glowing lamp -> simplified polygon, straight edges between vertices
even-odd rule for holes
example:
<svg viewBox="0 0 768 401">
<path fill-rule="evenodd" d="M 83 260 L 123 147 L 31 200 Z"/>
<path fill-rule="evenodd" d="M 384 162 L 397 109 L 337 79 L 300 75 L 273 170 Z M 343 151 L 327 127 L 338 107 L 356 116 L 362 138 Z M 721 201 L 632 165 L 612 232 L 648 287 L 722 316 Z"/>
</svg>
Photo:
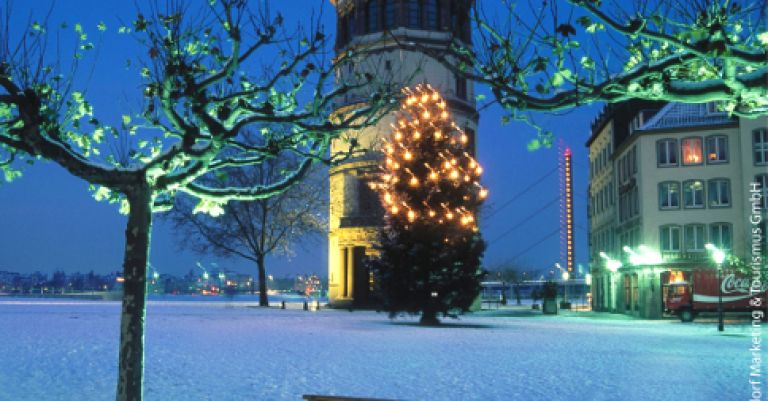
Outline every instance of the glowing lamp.
<svg viewBox="0 0 768 401">
<path fill-rule="evenodd" d="M 726 256 L 724 252 L 711 243 L 707 243 L 706 245 L 705 243 L 705 248 L 711 252 L 713 260 L 719 265 L 722 264 L 725 259 Z"/>
</svg>

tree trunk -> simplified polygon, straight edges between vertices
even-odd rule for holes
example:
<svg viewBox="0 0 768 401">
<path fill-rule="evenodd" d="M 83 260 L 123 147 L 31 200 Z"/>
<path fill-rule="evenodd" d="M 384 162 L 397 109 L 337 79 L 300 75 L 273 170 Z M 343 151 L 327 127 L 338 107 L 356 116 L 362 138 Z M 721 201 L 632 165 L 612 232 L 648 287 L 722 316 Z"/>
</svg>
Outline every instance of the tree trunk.
<svg viewBox="0 0 768 401">
<path fill-rule="evenodd" d="M 259 279 L 259 305 L 263 307 L 269 306 L 268 299 L 266 277 L 264 256 L 260 254 L 257 258 L 257 262 Z"/>
<path fill-rule="evenodd" d="M 423 326 L 437 326 L 441 323 L 437 317 L 437 312 L 430 308 L 426 308 L 428 309 L 423 310 L 419 324 Z"/>
<path fill-rule="evenodd" d="M 151 192 L 145 185 L 128 195 L 130 210 L 126 231 L 126 245 L 124 257 L 124 275 L 119 356 L 119 373 L 117 391 L 117 401 L 140 401 L 143 397 L 144 347 L 146 293 L 146 268 L 149 255 L 152 218 L 151 205 Z"/>
</svg>

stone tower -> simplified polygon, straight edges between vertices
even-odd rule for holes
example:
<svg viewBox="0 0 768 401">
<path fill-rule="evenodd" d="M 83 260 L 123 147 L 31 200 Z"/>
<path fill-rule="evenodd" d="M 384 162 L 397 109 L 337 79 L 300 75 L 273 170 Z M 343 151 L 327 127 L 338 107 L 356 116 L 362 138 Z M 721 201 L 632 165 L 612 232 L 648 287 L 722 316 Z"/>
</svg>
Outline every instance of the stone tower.
<svg viewBox="0 0 768 401">
<path fill-rule="evenodd" d="M 442 65 L 418 52 L 399 49 L 397 43 L 413 42 L 425 46 L 445 47 L 450 40 L 457 38 L 471 45 L 469 17 L 472 0 L 331 0 L 337 11 L 337 35 L 335 47 L 337 54 L 345 54 L 350 50 L 365 48 L 365 56 L 343 66 L 336 78 L 341 83 L 355 74 L 371 73 L 379 83 L 383 82 L 396 88 L 421 83 L 428 83 L 440 91 L 446 99 L 454 119 L 470 137 L 471 149 L 476 149 L 475 136 L 478 116 L 475 106 L 472 83 L 457 77 Z M 384 117 L 376 126 L 345 134 L 343 139 L 335 141 L 332 147 L 333 152 L 345 151 L 352 138 L 366 152 L 330 169 L 329 258 L 328 262 L 329 302 L 336 307 L 369 306 L 373 280 L 362 263 L 365 256 L 376 254 L 373 245 L 383 214 L 377 194 L 369 187 L 369 179 L 376 170 L 380 159 L 379 147 L 382 139 L 389 134 L 394 118 L 393 114 Z M 368 92 L 349 93 L 339 108 L 367 101 Z"/>
</svg>

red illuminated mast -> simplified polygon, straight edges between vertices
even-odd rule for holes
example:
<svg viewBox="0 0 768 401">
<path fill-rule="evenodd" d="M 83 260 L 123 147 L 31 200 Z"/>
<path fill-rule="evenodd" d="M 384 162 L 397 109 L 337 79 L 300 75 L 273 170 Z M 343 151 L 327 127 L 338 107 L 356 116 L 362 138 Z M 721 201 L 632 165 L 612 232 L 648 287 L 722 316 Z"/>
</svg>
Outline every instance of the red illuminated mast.
<svg viewBox="0 0 768 401">
<path fill-rule="evenodd" d="M 561 261 L 564 261 L 569 274 L 573 273 L 574 261 L 573 208 L 572 168 L 572 153 L 570 148 L 566 147 L 565 148 L 561 142 L 560 147 L 562 156 L 560 160 L 561 186 L 560 196 L 561 214 Z"/>
</svg>

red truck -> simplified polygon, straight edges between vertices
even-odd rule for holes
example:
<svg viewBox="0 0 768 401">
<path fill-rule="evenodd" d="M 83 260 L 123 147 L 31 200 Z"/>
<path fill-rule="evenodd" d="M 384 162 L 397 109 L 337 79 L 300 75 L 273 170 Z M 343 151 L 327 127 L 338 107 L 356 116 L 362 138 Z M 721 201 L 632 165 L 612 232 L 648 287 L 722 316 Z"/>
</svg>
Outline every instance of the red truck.
<svg viewBox="0 0 768 401">
<path fill-rule="evenodd" d="M 683 322 L 693 321 L 698 312 L 706 312 L 717 311 L 719 298 L 717 271 L 713 270 L 696 270 L 692 272 L 665 272 L 667 287 L 664 302 L 665 312 L 677 314 Z M 750 311 L 758 309 L 763 311 L 763 320 L 768 314 L 768 283 L 763 282 L 761 290 L 750 295 L 751 280 L 749 276 L 735 272 L 723 270 L 722 275 L 722 307 L 724 312 L 733 311 Z M 749 300 L 756 297 L 760 298 L 760 304 L 751 305 Z"/>
</svg>

